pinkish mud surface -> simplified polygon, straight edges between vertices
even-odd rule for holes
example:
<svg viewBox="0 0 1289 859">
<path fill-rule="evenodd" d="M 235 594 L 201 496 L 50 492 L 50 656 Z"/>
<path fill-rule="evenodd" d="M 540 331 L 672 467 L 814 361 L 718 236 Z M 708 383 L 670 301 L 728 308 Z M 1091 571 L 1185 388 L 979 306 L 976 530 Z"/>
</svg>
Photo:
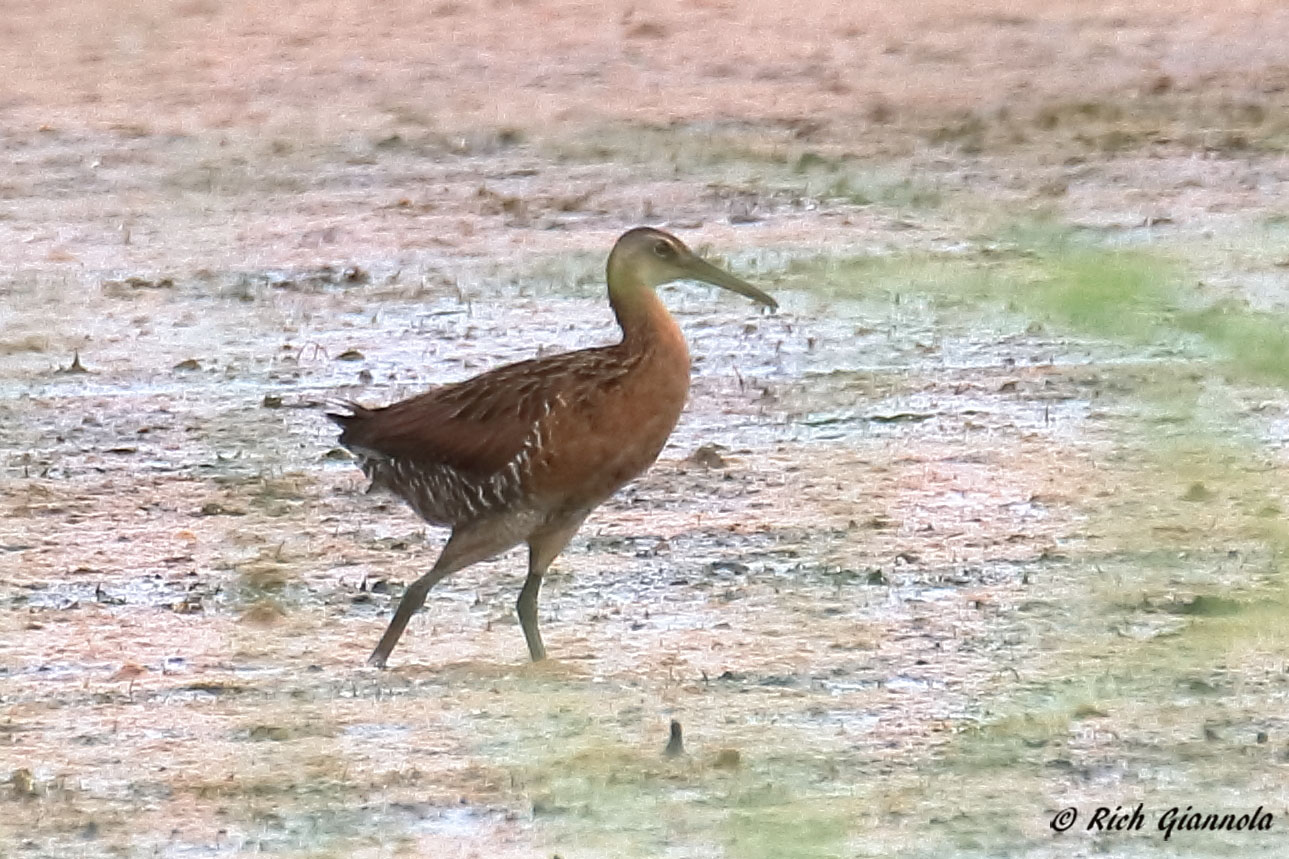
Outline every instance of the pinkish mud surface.
<svg viewBox="0 0 1289 859">
<path fill-rule="evenodd" d="M 1047 823 L 1057 808 L 1149 796 L 1286 809 L 1283 638 L 1204 627 L 1210 590 L 1261 605 L 1278 555 L 1268 522 L 1283 479 L 1284 403 L 1280 388 L 1213 381 L 1158 344 L 1119 346 L 993 311 L 830 281 L 828 260 L 958 254 L 989 264 L 1002 223 L 1041 217 L 1127 245 L 1183 248 L 1207 295 L 1269 312 L 1284 309 L 1289 10 L 1274 2 L 815 4 L 732 2 L 603 5 L 570 2 L 296 3 L 140 0 L 132 3 L 13 3 L 1 19 L 0 183 L 0 657 L 0 856 L 840 856 L 1153 855 L 1158 839 L 1053 838 Z M 392 499 L 370 495 L 314 403 L 333 395 L 377 403 L 548 349 L 576 349 L 613 338 L 599 267 L 616 234 L 640 221 L 665 225 L 781 299 L 779 315 L 688 285 L 664 290 L 696 357 L 691 405 L 657 466 L 595 514 L 553 570 L 540 601 L 550 663 L 529 666 L 512 608 L 524 567 L 517 553 L 462 572 L 437 587 L 384 673 L 362 667 L 403 585 L 427 569 L 442 538 Z M 1239 415 L 1249 447 L 1158 472 L 1176 423 L 1167 400 L 1181 389 Z M 1274 855 L 1275 841 L 1212 835 L 1194 855 Z M 670 719 L 684 724 L 689 758 L 662 758 Z M 1232 468 L 1256 483 L 1246 498 L 1222 487 Z"/>
</svg>

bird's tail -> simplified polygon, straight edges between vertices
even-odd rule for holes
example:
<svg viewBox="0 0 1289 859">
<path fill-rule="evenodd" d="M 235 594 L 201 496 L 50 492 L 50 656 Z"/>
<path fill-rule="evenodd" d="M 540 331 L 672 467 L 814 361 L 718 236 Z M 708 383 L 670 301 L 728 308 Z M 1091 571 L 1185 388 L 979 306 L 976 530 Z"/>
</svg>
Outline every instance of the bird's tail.
<svg viewBox="0 0 1289 859">
<path fill-rule="evenodd" d="M 380 486 L 379 474 L 373 468 L 375 461 L 385 458 L 376 452 L 365 447 L 361 442 L 362 431 L 367 419 L 373 415 L 375 411 L 350 400 L 328 399 L 321 404 L 327 409 L 325 416 L 342 428 L 338 440 L 339 444 L 355 455 L 362 470 L 372 480 L 367 490 L 369 494 Z"/>
<path fill-rule="evenodd" d="M 357 454 L 363 452 L 361 443 L 362 429 L 375 411 L 352 401 L 332 399 L 325 401 L 326 417 L 342 428 L 338 441 L 344 447 Z"/>
<path fill-rule="evenodd" d="M 371 410 L 353 401 L 337 399 L 327 399 L 323 404 L 326 409 L 325 416 L 343 429 L 347 429 L 353 425 L 355 421 L 359 421 L 371 414 Z"/>
</svg>

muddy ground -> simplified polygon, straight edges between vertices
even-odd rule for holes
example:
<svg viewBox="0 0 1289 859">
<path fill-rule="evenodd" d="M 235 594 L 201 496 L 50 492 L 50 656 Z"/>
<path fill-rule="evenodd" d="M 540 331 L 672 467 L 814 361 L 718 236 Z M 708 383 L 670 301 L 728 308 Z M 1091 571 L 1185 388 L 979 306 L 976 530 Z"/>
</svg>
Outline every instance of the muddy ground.
<svg viewBox="0 0 1289 859">
<path fill-rule="evenodd" d="M 0 856 L 682 857 L 1278 855 L 1289 822 L 1284 495 L 1289 418 L 1289 160 L 1289 12 L 1274 2 L 1086 5 L 1078 2 L 782 5 L 750 1 L 602 7 L 569 2 L 298 3 L 20 3 L 0 20 L 4 168 L 0 182 L 0 690 Z M 363 666 L 403 586 L 427 569 L 444 537 L 392 499 L 370 494 L 316 404 L 337 395 L 375 404 L 533 354 L 604 343 L 614 336 L 600 272 L 615 235 L 639 222 L 663 225 L 781 300 L 777 315 L 695 285 L 663 289 L 695 355 L 692 402 L 656 467 L 596 512 L 552 570 L 540 602 L 550 662 L 529 665 L 512 607 L 524 570 L 519 552 L 461 572 L 437 587 L 384 673 Z M 1157 832 L 1160 813 L 1187 804 L 1205 812 L 1271 812 L 1271 832 Z M 1086 832 L 1095 807 L 1144 803 L 1142 832 Z M 663 758 L 670 720 L 684 725 L 688 755 Z M 1067 834 L 1048 825 L 1066 807 L 1083 815 Z"/>
</svg>

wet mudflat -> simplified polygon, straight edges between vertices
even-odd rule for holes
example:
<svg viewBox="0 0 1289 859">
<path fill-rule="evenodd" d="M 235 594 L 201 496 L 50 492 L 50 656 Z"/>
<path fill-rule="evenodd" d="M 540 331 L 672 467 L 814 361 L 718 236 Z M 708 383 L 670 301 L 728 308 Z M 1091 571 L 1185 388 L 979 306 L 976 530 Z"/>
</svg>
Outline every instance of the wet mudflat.
<svg viewBox="0 0 1289 859">
<path fill-rule="evenodd" d="M 549 94 L 528 122 L 467 123 L 469 92 L 443 110 L 444 129 L 360 94 L 394 67 L 348 70 L 329 123 L 303 126 L 289 90 L 241 104 L 221 89 L 204 116 L 156 77 L 108 76 L 98 102 L 78 100 L 84 65 L 139 69 L 167 53 L 161 38 L 57 54 L 72 75 L 30 78 L 12 113 L 0 233 L 12 257 L 0 280 L 0 753 L 0 852 L 21 856 L 1038 856 L 1163 854 L 1153 820 L 1171 804 L 1230 812 L 1286 808 L 1284 520 L 1286 181 L 1274 67 L 1233 70 L 1211 53 L 1178 60 L 1208 20 L 1192 9 L 1165 23 L 1128 10 L 1116 24 L 1052 3 L 902 43 L 917 21 L 878 20 L 846 37 L 905 47 L 879 55 L 911 70 L 909 92 L 871 92 L 851 121 L 765 115 L 762 89 L 849 104 L 864 77 L 829 77 L 845 58 L 820 55 L 742 79 L 716 57 L 698 76 L 746 93 L 717 118 L 689 89 L 642 117 L 577 113 L 569 80 L 524 82 Z M 552 570 L 540 603 L 550 662 L 529 665 L 512 606 L 525 569 L 519 552 L 459 573 L 438 586 L 384 673 L 362 667 L 404 585 L 426 570 L 443 538 L 391 498 L 369 494 L 317 405 L 329 396 L 381 403 L 510 360 L 606 342 L 614 334 L 600 279 L 604 256 L 619 231 L 644 220 L 668 227 L 781 300 L 775 316 L 691 284 L 664 289 L 695 356 L 692 402 L 657 466 L 597 511 Z M 974 56 L 981 34 L 1027 46 L 1017 61 L 1046 69 L 1042 47 L 1063 32 L 1084 40 L 1068 79 L 965 116 L 935 89 L 950 80 L 980 102 L 1015 70 Z M 1151 824 L 1142 833 L 1051 832 L 1058 810 L 1146 802 Z M 121 31 L 188 35 L 215 21 L 214 54 L 244 40 L 220 4 L 199 4 Z M 1187 833 L 1187 855 L 1275 855 L 1282 833 Z M 676 16 L 623 23 L 627 62 L 687 45 Z M 477 38 L 457 4 L 443 4 L 425 25 Z M 1281 13 L 1249 5 L 1260 26 L 1222 32 L 1261 45 Z M 314 45 L 329 25 L 304 15 L 280 22 Z M 670 721 L 682 723 L 687 754 L 664 758 Z M 1087 67 L 1115 70 L 1094 94 L 1079 83 Z M 159 118 L 123 125 L 132 106 L 161 104 Z M 1143 57 L 1173 63 L 1146 76 Z M 239 116 L 268 110 L 262 129 Z"/>
</svg>

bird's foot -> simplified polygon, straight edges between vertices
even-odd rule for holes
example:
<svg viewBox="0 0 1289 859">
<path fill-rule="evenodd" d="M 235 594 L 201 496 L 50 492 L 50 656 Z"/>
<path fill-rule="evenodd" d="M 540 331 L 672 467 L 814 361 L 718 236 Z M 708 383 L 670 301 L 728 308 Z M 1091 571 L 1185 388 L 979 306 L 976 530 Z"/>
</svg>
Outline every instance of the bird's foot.
<svg viewBox="0 0 1289 859">
<path fill-rule="evenodd" d="M 366 662 L 367 666 L 382 669 L 386 668 L 387 654 L 382 653 L 379 649 L 372 653 Z"/>
</svg>

